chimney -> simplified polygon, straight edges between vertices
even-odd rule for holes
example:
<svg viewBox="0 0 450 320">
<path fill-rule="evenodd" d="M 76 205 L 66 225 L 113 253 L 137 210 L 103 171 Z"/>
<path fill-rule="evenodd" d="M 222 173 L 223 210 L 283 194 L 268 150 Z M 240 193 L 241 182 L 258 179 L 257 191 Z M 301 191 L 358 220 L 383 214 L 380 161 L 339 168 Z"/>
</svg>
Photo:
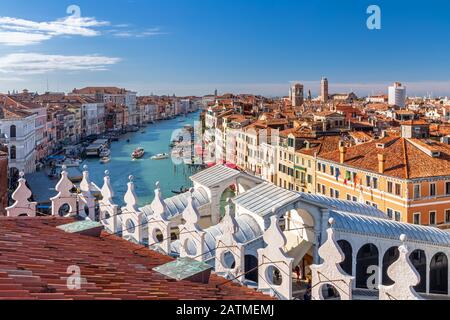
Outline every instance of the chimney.
<svg viewBox="0 0 450 320">
<path fill-rule="evenodd" d="M 343 164 L 345 163 L 346 153 L 347 153 L 347 149 L 343 143 L 341 142 L 339 146 L 340 159 L 340 163 Z"/>
<path fill-rule="evenodd" d="M 378 170 L 380 174 L 384 174 L 385 170 L 385 168 L 386 156 L 383 154 L 378 154 Z"/>
</svg>

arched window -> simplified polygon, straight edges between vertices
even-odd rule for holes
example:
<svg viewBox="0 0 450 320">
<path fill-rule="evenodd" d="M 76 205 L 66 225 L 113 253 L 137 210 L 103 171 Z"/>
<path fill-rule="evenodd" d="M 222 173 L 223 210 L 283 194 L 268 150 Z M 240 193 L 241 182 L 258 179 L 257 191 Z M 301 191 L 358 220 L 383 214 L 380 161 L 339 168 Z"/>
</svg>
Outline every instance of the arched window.
<svg viewBox="0 0 450 320">
<path fill-rule="evenodd" d="M 443 253 L 437 253 L 432 259 L 430 265 L 430 293 L 435 294 L 448 294 L 448 261 L 447 256 Z"/>
<path fill-rule="evenodd" d="M 368 284 L 373 285 L 376 289 L 378 286 L 378 280 L 377 269 L 379 264 L 378 261 L 378 250 L 376 246 L 372 244 L 366 244 L 359 250 L 357 255 L 356 270 L 356 287 L 359 288 L 368 289 Z"/>
<path fill-rule="evenodd" d="M 16 146 L 11 146 L 10 149 L 10 158 L 11 160 L 15 160 L 17 157 L 17 151 Z"/>
<path fill-rule="evenodd" d="M 344 240 L 340 240 L 336 243 L 338 243 L 345 256 L 345 260 L 340 264 L 341 268 L 349 275 L 352 275 L 352 249 L 351 245 L 348 241 Z"/>
<path fill-rule="evenodd" d="M 426 271 L 427 267 L 426 256 L 425 251 L 419 249 L 414 251 L 410 254 L 410 260 L 413 265 L 417 271 L 420 275 L 420 283 L 415 287 L 414 288 L 416 292 L 421 293 L 425 293 L 426 291 L 427 272 Z"/>
<path fill-rule="evenodd" d="M 10 128 L 10 138 L 16 138 L 17 136 L 17 129 L 15 125 L 12 125 Z"/>
<path fill-rule="evenodd" d="M 382 276 L 382 284 L 388 286 L 394 284 L 394 281 L 389 277 L 387 272 L 389 267 L 399 258 L 399 252 L 398 247 L 392 247 L 386 251 L 383 257 Z"/>
</svg>

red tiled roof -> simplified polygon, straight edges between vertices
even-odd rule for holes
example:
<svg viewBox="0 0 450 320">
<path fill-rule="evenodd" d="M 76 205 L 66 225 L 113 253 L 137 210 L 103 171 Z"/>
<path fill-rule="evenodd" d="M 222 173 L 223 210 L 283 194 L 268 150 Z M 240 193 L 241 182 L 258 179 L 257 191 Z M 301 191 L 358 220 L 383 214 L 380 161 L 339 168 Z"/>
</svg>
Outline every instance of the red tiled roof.
<svg viewBox="0 0 450 320">
<path fill-rule="evenodd" d="M 116 237 L 98 238 L 66 233 L 55 227 L 73 221 L 69 219 L 44 217 L 42 218 L 0 218 L 0 300 L 5 299 L 72 299 L 76 300 L 119 299 L 179 300 L 186 299 L 201 300 L 210 299 L 220 300 L 224 299 L 241 300 L 272 299 L 267 296 L 245 287 L 232 283 L 223 284 L 226 280 L 212 274 L 208 284 L 171 280 L 152 270 L 153 268 L 170 262 L 171 258 L 157 253 Z M 66 285 L 68 275 L 67 268 L 74 265 L 81 267 L 81 277 L 86 280 L 79 290 L 69 290 Z"/>
<path fill-rule="evenodd" d="M 450 145 L 437 142 L 427 141 L 427 145 L 430 149 L 441 152 L 438 157 L 431 157 L 417 147 L 417 143 L 416 139 L 408 139 L 396 137 L 387 137 L 382 139 L 369 142 L 348 148 L 346 156 L 345 164 L 357 168 L 374 172 L 378 172 L 378 154 L 384 154 L 386 157 L 386 169 L 384 174 L 398 178 L 409 179 L 450 175 Z M 339 152 L 329 152 L 320 156 L 320 158 L 336 162 L 339 162 Z M 379 144 L 384 144 L 385 148 L 377 148 Z"/>
</svg>

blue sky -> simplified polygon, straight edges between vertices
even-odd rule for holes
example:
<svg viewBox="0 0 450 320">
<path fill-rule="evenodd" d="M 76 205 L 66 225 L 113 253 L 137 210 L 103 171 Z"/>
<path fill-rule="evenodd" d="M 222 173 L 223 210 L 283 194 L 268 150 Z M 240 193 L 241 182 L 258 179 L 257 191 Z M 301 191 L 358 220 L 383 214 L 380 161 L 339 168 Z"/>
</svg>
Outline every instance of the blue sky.
<svg viewBox="0 0 450 320">
<path fill-rule="evenodd" d="M 387 85 L 395 80 L 406 83 L 409 94 L 433 94 L 450 95 L 450 42 L 447 37 L 450 30 L 450 2 L 445 0 L 423 1 L 385 1 L 345 0 L 341 1 L 235 0 L 108 0 L 87 1 L 43 0 L 37 6 L 28 0 L 16 0 L 1 4 L 0 11 L 0 91 L 27 88 L 40 91 L 46 90 L 48 80 L 50 91 L 67 91 L 77 87 L 92 85 L 115 85 L 136 90 L 141 94 L 155 93 L 159 94 L 198 95 L 210 93 L 216 88 L 221 92 L 252 93 L 271 95 L 286 95 L 290 81 L 302 81 L 313 93 L 317 93 L 321 76 L 328 76 L 332 92 L 355 91 L 361 95 L 384 92 Z M 366 9 L 372 3 L 381 7 L 382 30 L 368 30 Z M 79 18 L 67 13 L 69 5 L 77 5 L 82 12 Z"/>
</svg>

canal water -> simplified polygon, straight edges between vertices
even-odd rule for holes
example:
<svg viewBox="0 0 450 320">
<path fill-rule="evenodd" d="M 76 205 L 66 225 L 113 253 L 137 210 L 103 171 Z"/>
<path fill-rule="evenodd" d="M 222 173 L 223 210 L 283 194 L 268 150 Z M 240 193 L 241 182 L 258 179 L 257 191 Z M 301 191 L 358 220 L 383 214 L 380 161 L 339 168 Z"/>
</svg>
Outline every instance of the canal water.
<svg viewBox="0 0 450 320">
<path fill-rule="evenodd" d="M 128 176 L 134 176 L 135 190 L 139 200 L 139 206 L 150 204 L 154 197 L 155 182 L 159 181 L 164 198 L 171 197 L 175 195 L 172 190 L 178 191 L 182 187 L 188 188 L 192 186 L 189 176 L 195 173 L 192 168 L 184 164 L 175 165 L 171 159 L 159 160 L 152 160 L 151 157 L 157 154 L 164 153 L 170 154 L 170 142 L 181 134 L 179 129 L 188 124 L 194 126 L 194 122 L 199 121 L 200 112 L 188 114 L 185 118 L 180 117 L 172 120 L 159 121 L 146 127 L 135 133 L 129 133 L 121 136 L 119 142 L 112 142 L 111 147 L 111 162 L 107 164 L 101 164 L 98 158 L 87 159 L 82 165 L 88 165 L 91 181 L 95 183 L 100 187 L 103 185 L 103 180 L 105 169 L 110 172 L 112 186 L 115 193 L 115 201 L 119 206 L 124 204 L 123 198 L 127 190 Z M 132 152 L 139 147 L 143 147 L 146 152 L 144 158 L 132 161 L 131 156 Z M 184 118 L 184 122 L 179 121 Z M 130 142 L 126 142 L 129 138 Z"/>
</svg>

